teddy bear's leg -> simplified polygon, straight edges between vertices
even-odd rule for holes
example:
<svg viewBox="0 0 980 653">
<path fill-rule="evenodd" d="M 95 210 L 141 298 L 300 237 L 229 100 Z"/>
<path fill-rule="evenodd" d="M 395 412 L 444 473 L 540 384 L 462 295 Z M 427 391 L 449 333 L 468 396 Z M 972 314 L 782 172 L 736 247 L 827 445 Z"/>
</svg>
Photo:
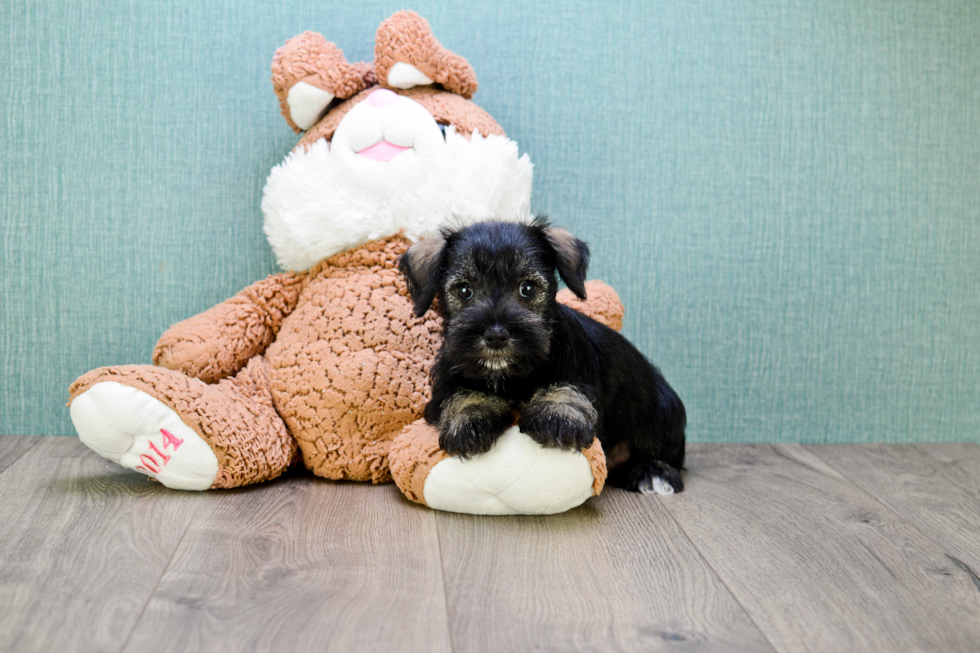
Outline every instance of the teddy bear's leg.
<svg viewBox="0 0 980 653">
<path fill-rule="evenodd" d="M 604 282 L 597 280 L 589 280 L 585 284 L 587 300 L 579 300 L 568 288 L 560 290 L 556 299 L 561 303 L 566 305 L 617 331 L 622 331 L 624 312 L 624 307 L 615 290 Z"/>
<path fill-rule="evenodd" d="M 70 388 L 70 414 L 81 440 L 99 454 L 128 468 L 147 474 L 170 488 L 188 490 L 237 487 L 276 478 L 286 469 L 296 454 L 296 444 L 272 404 L 267 365 L 263 357 L 254 357 L 238 374 L 211 385 L 172 370 L 146 365 L 100 368 L 80 377 Z"/>
<path fill-rule="evenodd" d="M 408 426 L 395 440 L 388 458 L 392 476 L 398 486 L 409 499 L 439 510 L 475 514 L 553 514 L 574 508 L 592 496 L 600 493 L 606 477 L 605 457 L 598 439 L 582 453 L 542 447 L 514 426 L 504 433 L 489 452 L 465 460 L 448 456 L 438 446 L 438 430 L 421 419 Z"/>
</svg>

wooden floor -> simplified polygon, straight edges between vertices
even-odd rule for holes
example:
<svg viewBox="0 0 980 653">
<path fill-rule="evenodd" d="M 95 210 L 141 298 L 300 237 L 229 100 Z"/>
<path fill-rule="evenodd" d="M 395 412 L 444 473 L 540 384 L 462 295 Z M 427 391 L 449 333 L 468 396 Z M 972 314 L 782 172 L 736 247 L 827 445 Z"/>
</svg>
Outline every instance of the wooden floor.
<svg viewBox="0 0 980 653">
<path fill-rule="evenodd" d="M 719 651 L 980 651 L 980 445 L 691 445 L 684 494 L 651 498 L 611 489 L 572 512 L 552 517 L 476 517 L 434 512 L 405 501 L 394 487 L 336 483 L 299 474 L 253 488 L 202 493 L 173 492 L 99 458 L 73 438 L 0 437 L 0 651 L 564 651 L 714 650 Z"/>
</svg>

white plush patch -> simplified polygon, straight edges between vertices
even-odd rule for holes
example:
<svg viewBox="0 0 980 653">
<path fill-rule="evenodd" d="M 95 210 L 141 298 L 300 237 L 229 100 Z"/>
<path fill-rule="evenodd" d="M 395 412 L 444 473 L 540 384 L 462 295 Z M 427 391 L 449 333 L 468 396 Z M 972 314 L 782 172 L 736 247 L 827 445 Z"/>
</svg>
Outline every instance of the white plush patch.
<svg viewBox="0 0 980 653">
<path fill-rule="evenodd" d="M 388 86 L 400 89 L 409 89 L 416 86 L 433 84 L 433 80 L 411 65 L 403 62 L 396 62 L 389 71 L 387 77 Z"/>
<path fill-rule="evenodd" d="M 674 488 L 667 482 L 658 476 L 653 478 L 648 477 L 640 482 L 639 489 L 642 494 L 652 494 L 669 495 L 674 494 Z"/>
<path fill-rule="evenodd" d="M 448 458 L 436 464 L 431 470 L 424 484 L 423 494 L 426 504 L 434 509 L 461 513 L 499 515 L 560 513 L 580 505 L 592 495 L 593 474 L 588 460 L 582 453 L 543 447 L 521 432 L 517 426 L 512 426 L 498 440 L 489 452 L 469 459 Z"/>
<path fill-rule="evenodd" d="M 379 108 L 365 100 L 350 110 L 338 126 L 332 143 L 320 139 L 307 150 L 297 149 L 269 173 L 262 202 L 265 232 L 282 268 L 296 271 L 305 270 L 325 258 L 363 243 L 396 234 L 401 230 L 412 240 L 435 234 L 443 224 L 465 224 L 492 217 L 507 220 L 521 220 L 529 214 L 533 167 L 528 155 L 520 156 L 516 143 L 502 136 L 473 134 L 471 141 L 447 128 L 445 140 L 427 109 L 405 97 Z M 386 162 L 372 160 L 357 153 L 382 141 L 409 149 Z"/>
<path fill-rule="evenodd" d="M 218 472 L 218 460 L 208 444 L 170 408 L 157 399 L 131 387 L 115 382 L 104 382 L 96 384 L 71 401 L 70 416 L 82 442 L 102 456 L 132 470 L 151 476 L 169 488 L 184 490 L 206 490 L 212 486 Z"/>
<path fill-rule="evenodd" d="M 287 102 L 293 122 L 302 130 L 307 130 L 315 124 L 326 108 L 334 98 L 333 94 L 303 82 L 299 82 L 292 87 L 287 96 Z"/>
</svg>

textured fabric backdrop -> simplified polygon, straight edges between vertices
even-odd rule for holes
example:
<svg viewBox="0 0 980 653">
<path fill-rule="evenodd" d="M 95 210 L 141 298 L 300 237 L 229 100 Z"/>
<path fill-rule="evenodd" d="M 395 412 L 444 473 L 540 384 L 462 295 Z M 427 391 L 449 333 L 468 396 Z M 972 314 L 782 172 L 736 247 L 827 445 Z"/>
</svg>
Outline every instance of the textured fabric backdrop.
<svg viewBox="0 0 980 653">
<path fill-rule="evenodd" d="M 471 60 L 481 83 L 475 100 L 495 117 L 536 163 L 535 205 L 592 243 L 594 275 L 616 286 L 627 307 L 626 333 L 659 365 L 687 403 L 691 441 L 977 441 L 980 428 L 980 8 L 976 3 L 879 0 L 677 0 L 635 3 L 478 0 L 456 4 L 417 2 L 442 42 Z M 261 229 L 260 197 L 266 174 L 297 141 L 281 119 L 269 79 L 270 57 L 287 38 L 310 28 L 337 42 L 352 61 L 371 57 L 376 25 L 403 5 L 380 2 L 3 0 L 0 6 L 0 174 L 2 336 L 0 340 L 0 434 L 71 434 L 66 391 L 73 378 L 98 365 L 149 362 L 154 341 L 169 324 L 200 312 L 275 269 Z"/>
</svg>

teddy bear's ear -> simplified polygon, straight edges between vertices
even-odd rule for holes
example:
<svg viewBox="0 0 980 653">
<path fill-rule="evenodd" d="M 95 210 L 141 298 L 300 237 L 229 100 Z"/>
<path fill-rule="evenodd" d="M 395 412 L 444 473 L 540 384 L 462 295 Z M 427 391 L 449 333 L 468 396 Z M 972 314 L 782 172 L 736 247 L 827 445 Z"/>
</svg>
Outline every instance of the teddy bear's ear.
<svg viewBox="0 0 980 653">
<path fill-rule="evenodd" d="M 440 282 L 440 276 L 445 240 L 443 236 L 438 235 L 426 238 L 411 246 L 398 260 L 398 266 L 405 278 L 407 287 L 413 302 L 416 316 L 421 317 L 429 308 L 438 293 Z"/>
<path fill-rule="evenodd" d="M 477 80 L 472 67 L 464 58 L 444 48 L 435 38 L 427 21 L 413 11 L 399 11 L 383 22 L 377 31 L 375 49 L 375 65 L 378 81 L 381 85 L 404 90 L 417 86 L 439 84 L 449 91 L 470 99 L 477 90 Z"/>
<path fill-rule="evenodd" d="M 277 50 L 272 63 L 272 80 L 275 92 L 280 101 L 282 113 L 289 125 L 297 132 L 310 129 L 320 118 L 335 98 L 346 99 L 376 82 L 373 66 L 364 62 L 352 64 L 347 62 L 341 50 L 334 44 L 325 40 L 320 34 L 307 31 L 289 40 Z"/>
</svg>

